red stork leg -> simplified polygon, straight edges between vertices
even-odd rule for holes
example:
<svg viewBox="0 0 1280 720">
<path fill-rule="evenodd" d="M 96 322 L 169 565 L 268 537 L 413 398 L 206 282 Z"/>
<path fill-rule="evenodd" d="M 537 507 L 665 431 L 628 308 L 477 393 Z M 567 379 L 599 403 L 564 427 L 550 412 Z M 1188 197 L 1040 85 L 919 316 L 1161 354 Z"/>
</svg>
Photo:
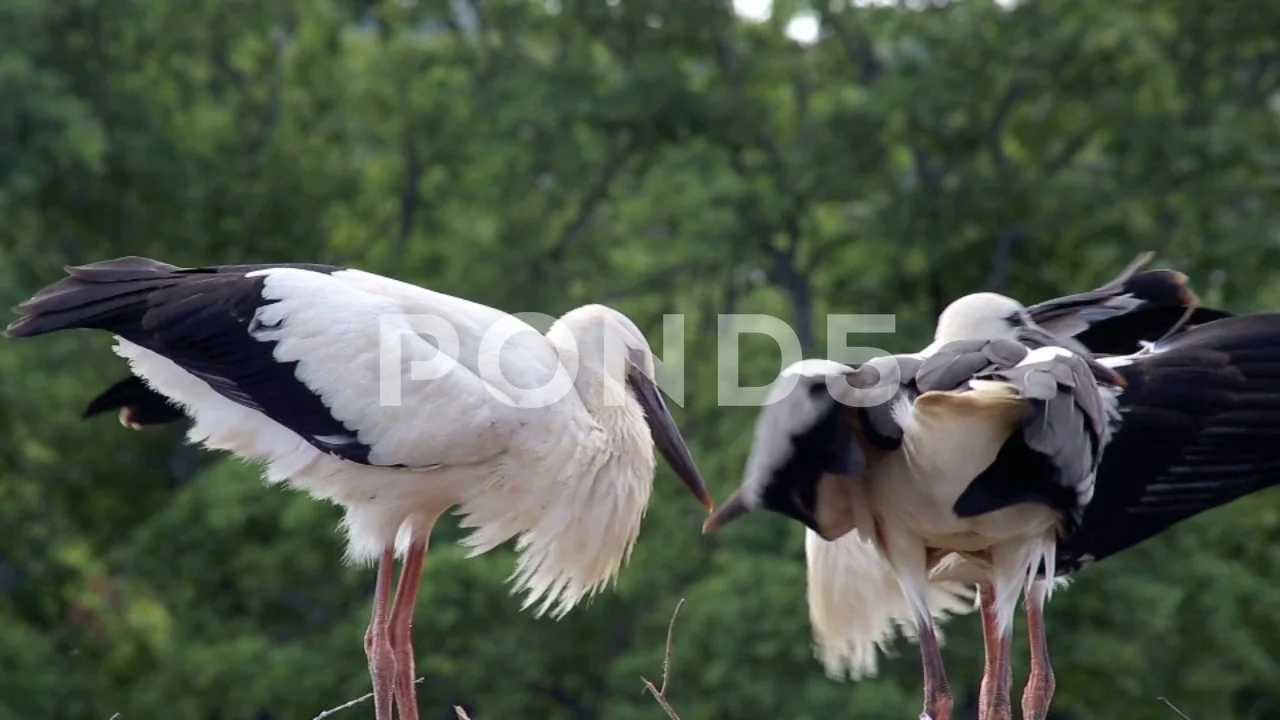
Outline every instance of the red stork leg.
<svg viewBox="0 0 1280 720">
<path fill-rule="evenodd" d="M 1047 717 L 1051 701 L 1055 688 L 1055 679 L 1049 657 L 1043 613 L 1047 584 L 1053 580 L 1038 580 L 1030 585 L 1026 591 L 1028 631 L 1031 649 L 1029 677 L 1022 698 L 1022 716 L 1024 720 L 1043 720 Z"/>
<path fill-rule="evenodd" d="M 379 559 L 371 619 L 364 642 L 372 684 L 376 720 L 392 720 L 393 681 L 395 676 L 395 661 L 387 629 L 387 620 L 391 580 L 394 561 L 393 549 L 387 548 Z"/>
<path fill-rule="evenodd" d="M 406 553 L 388 626 L 391 650 L 395 660 L 394 697 L 400 720 L 415 720 L 419 719 L 415 688 L 415 666 L 412 645 L 412 623 L 427 543 L 425 539 L 413 541 Z"/>
<path fill-rule="evenodd" d="M 950 720 L 953 707 L 953 699 L 945 672 L 944 664 L 932 619 L 926 614 L 923 619 L 918 619 L 918 635 L 924 675 L 924 707 L 920 720 Z"/>
<path fill-rule="evenodd" d="M 1011 632 L 1001 633 L 997 623 L 994 586 L 981 582 L 978 586 L 980 602 L 984 644 L 985 660 L 979 699 L 979 720 L 1012 720 L 1011 691 L 1012 677 L 1010 657 L 1011 653 Z"/>
</svg>

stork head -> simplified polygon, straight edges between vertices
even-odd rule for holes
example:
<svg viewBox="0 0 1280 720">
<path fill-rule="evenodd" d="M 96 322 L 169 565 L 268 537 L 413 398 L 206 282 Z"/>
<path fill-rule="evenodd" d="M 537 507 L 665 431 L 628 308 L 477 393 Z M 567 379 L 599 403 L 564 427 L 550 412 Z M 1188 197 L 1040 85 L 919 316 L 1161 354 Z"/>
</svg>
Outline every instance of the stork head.
<svg viewBox="0 0 1280 720">
<path fill-rule="evenodd" d="M 953 341 L 984 338 L 1015 338 L 1017 329 L 1030 321 L 1023 305 L 1014 299 L 993 292 L 982 292 L 967 295 L 955 300 L 945 308 L 939 317 L 934 336 L 934 346 Z"/>
<path fill-rule="evenodd" d="M 689 450 L 664 401 L 655 381 L 653 353 L 643 333 L 626 315 L 602 305 L 586 305 L 570 311 L 557 320 L 546 334 L 564 359 L 575 358 L 577 371 L 574 380 L 574 389 L 586 408 L 609 433 L 627 434 L 639 425 L 647 426 L 652 443 L 691 492 L 710 511 L 713 503 Z"/>
<path fill-rule="evenodd" d="M 782 371 L 772 386 L 756 422 L 753 441 L 740 487 L 704 522 L 703 531 L 709 533 L 751 511 L 764 509 L 795 519 L 829 541 L 839 537 L 853 529 L 850 486 L 851 478 L 865 472 L 863 457 L 844 423 L 846 406 L 836 399 L 839 395 L 852 389 L 846 380 L 854 369 L 833 361 L 812 359 L 796 362 Z"/>
</svg>

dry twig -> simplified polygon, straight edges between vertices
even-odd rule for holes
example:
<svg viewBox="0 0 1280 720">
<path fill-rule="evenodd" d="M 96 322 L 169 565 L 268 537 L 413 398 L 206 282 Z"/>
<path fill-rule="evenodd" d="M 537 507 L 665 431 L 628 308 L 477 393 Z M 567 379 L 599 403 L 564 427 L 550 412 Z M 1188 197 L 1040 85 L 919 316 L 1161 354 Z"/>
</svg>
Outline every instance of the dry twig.
<svg viewBox="0 0 1280 720">
<path fill-rule="evenodd" d="M 1179 709 L 1170 701 L 1164 697 L 1158 697 L 1157 699 L 1164 703 L 1168 707 L 1180 717 L 1184 720 L 1190 720 L 1190 718 Z"/>
<path fill-rule="evenodd" d="M 323 711 L 312 720 L 320 720 L 331 716 L 343 710 L 348 709 L 368 700 L 373 697 L 373 692 L 333 708 Z M 423 682 L 426 677 L 419 677 L 413 682 L 416 684 Z"/>
<path fill-rule="evenodd" d="M 675 621 L 679 611 L 685 600 L 681 598 L 673 611 L 669 625 L 666 641 L 664 656 L 661 689 L 655 687 L 653 683 L 646 678 L 641 677 L 647 691 L 649 691 L 671 720 L 680 720 L 679 715 L 674 711 L 666 697 L 667 690 L 670 678 L 670 671 L 673 649 L 673 638 Z"/>
</svg>

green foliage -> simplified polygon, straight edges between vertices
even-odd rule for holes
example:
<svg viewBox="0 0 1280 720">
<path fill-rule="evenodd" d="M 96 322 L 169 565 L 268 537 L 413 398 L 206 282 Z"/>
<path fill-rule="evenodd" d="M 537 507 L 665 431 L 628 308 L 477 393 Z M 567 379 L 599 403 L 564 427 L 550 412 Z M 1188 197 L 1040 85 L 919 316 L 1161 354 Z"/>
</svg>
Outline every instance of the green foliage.
<svg viewBox="0 0 1280 720">
<path fill-rule="evenodd" d="M 169 0 L 13 1 L 0 10 L 0 295 L 10 306 L 57 276 L 61 265 L 137 253 L 184 264 L 287 260 L 339 261 L 507 309 L 555 315 L 584 302 L 607 302 L 636 317 L 663 358 L 662 315 L 685 314 L 683 395 L 671 403 L 718 498 L 737 484 L 755 410 L 716 405 L 722 313 L 764 313 L 787 319 L 810 355 L 825 352 L 827 313 L 896 313 L 896 333 L 852 335 L 845 342 L 899 351 L 922 345 L 941 306 L 967 291 L 992 287 L 1031 301 L 1104 282 L 1141 249 L 1188 273 L 1204 299 L 1240 312 L 1280 304 L 1280 122 L 1280 6 L 1259 4 L 1026 0 L 1010 9 L 977 0 L 926 10 L 781 1 L 767 24 L 735 18 L 721 2 L 652 0 L 180 3 Z M 368 691 L 362 646 L 373 571 L 343 565 L 337 508 L 259 482 L 255 468 L 181 447 L 179 430 L 128 434 L 108 419 L 78 420 L 80 406 L 126 371 L 103 337 L 74 334 L 0 346 L 0 564 L 0 718 L 308 718 Z M 415 624 L 424 718 L 446 718 L 462 702 L 474 717 L 627 720 L 663 717 L 639 677 L 659 678 L 668 616 L 681 596 L 670 698 L 685 720 L 896 718 L 917 712 L 920 688 L 915 646 L 902 642 L 877 679 L 844 684 L 827 679 L 811 655 L 799 528 L 764 516 L 710 539 L 698 533 L 699 513 L 663 468 L 635 555 L 614 589 L 559 622 L 530 617 L 506 588 L 511 552 L 467 559 L 450 524 L 433 537 Z M 1279 713 L 1280 497 L 1268 492 L 1206 515 L 1079 576 L 1048 608 L 1060 718 L 1170 718 L 1163 695 L 1196 720 L 1261 720 Z M 962 702 L 975 692 L 982 656 L 976 616 L 949 623 L 945 656 Z M 779 352 L 767 338 L 741 338 L 740 382 L 762 386 L 778 371 Z M 782 33 L 791 14 L 808 9 L 821 20 L 820 41 L 800 44 Z M 366 704 L 336 717 L 371 716 Z"/>
</svg>

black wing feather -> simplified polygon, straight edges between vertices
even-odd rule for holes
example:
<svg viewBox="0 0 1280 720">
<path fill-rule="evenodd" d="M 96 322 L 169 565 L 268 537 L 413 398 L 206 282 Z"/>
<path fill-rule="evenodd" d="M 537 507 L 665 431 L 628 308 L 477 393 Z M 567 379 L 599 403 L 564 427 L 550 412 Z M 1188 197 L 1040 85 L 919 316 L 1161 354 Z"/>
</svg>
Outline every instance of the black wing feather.
<svg viewBox="0 0 1280 720">
<path fill-rule="evenodd" d="M 1104 451 L 1093 496 L 1078 531 L 1063 540 L 1058 547 L 1058 572 L 1070 572 L 1133 546 L 1188 518 L 1280 483 L 1280 313 L 1230 317 L 1187 331 L 1166 343 L 1159 353 L 1140 357 L 1132 364 L 1118 369 L 1129 384 L 1120 397 L 1122 422 Z"/>
<path fill-rule="evenodd" d="M 319 264 L 293 263 L 182 268 L 146 258 L 128 257 L 67 269 L 68 277 L 44 289 L 16 309 L 24 316 L 9 326 L 7 336 L 27 337 L 74 328 L 91 328 L 111 332 L 167 358 L 210 385 L 219 394 L 247 408 L 259 411 L 301 436 L 318 449 L 353 462 L 368 464 L 369 446 L 357 440 L 356 432 L 335 419 L 318 395 L 296 378 L 296 362 L 280 363 L 272 355 L 276 343 L 256 339 L 249 333 L 257 310 L 271 302 L 263 297 L 264 276 L 248 277 L 251 271 L 287 267 L 331 274 L 345 268 Z"/>
</svg>

